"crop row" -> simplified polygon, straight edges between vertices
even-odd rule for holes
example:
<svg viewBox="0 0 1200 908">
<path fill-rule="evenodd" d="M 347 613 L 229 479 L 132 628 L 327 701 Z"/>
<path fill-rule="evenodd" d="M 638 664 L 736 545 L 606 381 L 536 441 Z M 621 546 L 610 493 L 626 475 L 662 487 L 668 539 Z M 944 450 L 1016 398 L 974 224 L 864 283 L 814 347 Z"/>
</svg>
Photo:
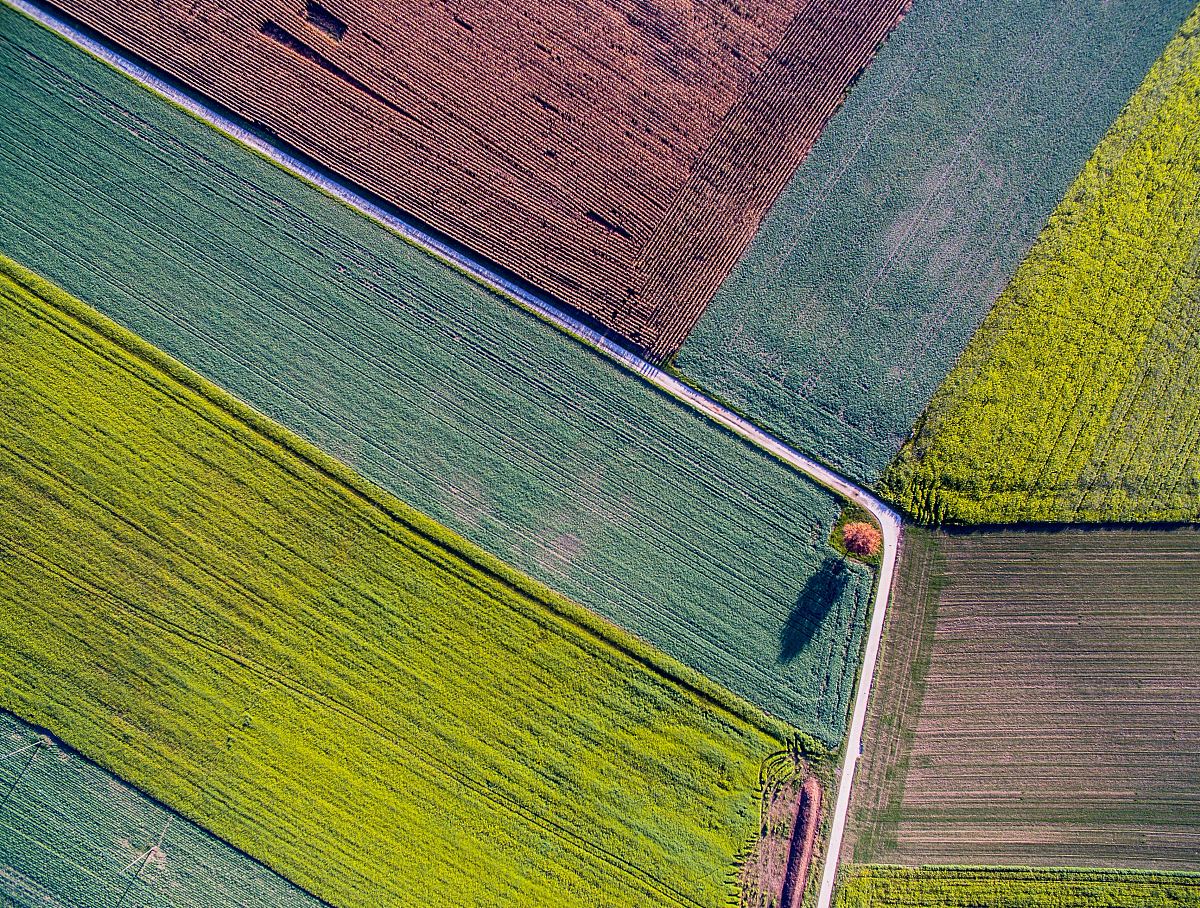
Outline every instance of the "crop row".
<svg viewBox="0 0 1200 908">
<path fill-rule="evenodd" d="M 834 0 L 830 2 L 805 4 L 771 53 L 749 90 L 738 98 L 643 247 L 638 252 L 636 264 L 639 296 L 655 304 L 653 342 L 647 345 L 654 356 L 675 354 L 753 237 L 760 219 L 810 152 L 828 120 L 843 102 L 850 82 L 869 64 L 878 46 L 900 21 L 912 0 Z"/>
<path fill-rule="evenodd" d="M 855 861 L 1117 866 L 1199 871 L 1194 832 L 1200 824 L 1200 684 L 1195 653 L 1200 652 L 1200 531 L 1135 530 L 908 534 L 902 571 L 889 610 L 889 625 L 866 729 L 851 826 Z"/>
<path fill-rule="evenodd" d="M 867 569 L 842 561 L 826 541 L 841 504 L 813 483 L 645 385 L 640 380 L 170 106 L 6 8 L 0 8 L 0 77 L 11 89 L 0 96 L 0 228 L 8 253 L 475 543 L 827 743 L 841 739 L 872 583 Z"/>
<path fill-rule="evenodd" d="M 913 425 L 1101 137 L 1194 4 L 1189 0 L 1075 0 L 1063 4 L 1019 1 L 922 0 L 889 38 L 765 219 L 747 253 L 723 285 L 675 360 L 681 371 L 800 449 L 808 451 L 864 485 L 875 483 L 912 430 Z"/>
<path fill-rule="evenodd" d="M 1200 905 L 1200 876 L 1129 871 L 1061 870 L 1028 870 L 1016 868 L 944 867 L 901 868 L 900 867 L 855 867 L 842 876 L 837 908 L 1098 908 L 1193 908 Z"/>
<path fill-rule="evenodd" d="M 683 906 L 722 905 L 731 894 L 734 860 L 756 833 L 760 766 L 791 734 L 786 727 L 436 525 L 50 285 L 6 263 L 0 290 L 0 375 L 7 432 L 0 453 L 0 703 L 321 898 L 341 906 L 468 904 Z"/>
<path fill-rule="evenodd" d="M 722 0 L 703 0 L 685 14 L 658 3 L 638 13 L 613 0 L 476 5 L 298 4 L 290 10 L 264 0 L 214 7 L 199 16 L 189 1 L 56 0 L 56 6 L 352 181 L 660 356 L 675 351 L 748 241 L 759 219 L 805 155 L 850 83 L 910 0 L 836 0 L 738 5 Z"/>
<path fill-rule="evenodd" d="M 0 822 L 0 903 L 13 908 L 92 908 L 103 905 L 170 906 L 174 908 L 218 908 L 235 905 L 245 908 L 317 908 L 324 904 L 256 862 L 117 780 L 110 774 L 6 712 L 0 711 L 0 790 L 5 792 Z"/>
<path fill-rule="evenodd" d="M 1195 327 L 1200 306 L 1200 85 L 1200 9 L 1186 23 L 1093 155 L 922 419 L 915 438 L 888 473 L 883 486 L 895 500 L 921 521 L 976 523 L 1031 521 L 1195 520 L 1200 514 L 1200 339 Z"/>
</svg>

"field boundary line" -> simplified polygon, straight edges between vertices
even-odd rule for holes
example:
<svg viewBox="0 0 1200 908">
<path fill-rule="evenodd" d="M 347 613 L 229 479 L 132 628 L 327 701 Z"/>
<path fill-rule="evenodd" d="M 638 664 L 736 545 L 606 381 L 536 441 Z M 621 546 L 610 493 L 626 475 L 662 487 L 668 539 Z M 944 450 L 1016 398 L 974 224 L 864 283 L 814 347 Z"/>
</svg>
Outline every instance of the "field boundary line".
<svg viewBox="0 0 1200 908">
<path fill-rule="evenodd" d="M 259 660 L 239 654 L 205 635 L 151 609 L 142 609 L 124 597 L 96 587 L 89 580 L 62 568 L 11 540 L 0 538 L 0 549 L 8 549 L 80 590 L 115 603 L 131 620 L 154 626 L 192 646 L 232 663 L 271 684 L 333 710 L 345 720 L 366 729 L 437 772 L 500 808 L 515 814 L 548 832 L 582 853 L 591 855 L 683 908 L 702 908 L 698 902 L 657 879 L 653 873 L 599 845 L 589 844 L 577 833 L 553 818 L 540 816 L 536 810 L 473 779 L 470 775 L 402 737 L 383 724 L 334 696 L 323 693 Z M 198 826 L 198 821 L 188 820 Z"/>
<path fill-rule="evenodd" d="M 899 514 L 869 492 L 773 436 L 690 385 L 653 364 L 561 308 L 549 298 L 531 290 L 425 228 L 364 197 L 355 188 L 257 134 L 87 33 L 29 0 L 3 0 L 11 7 L 200 121 L 244 145 L 272 163 L 378 223 L 409 242 L 635 374 L 654 387 L 838 495 L 866 509 L 879 523 L 885 539 L 871 616 L 844 753 L 817 908 L 830 908 L 854 774 L 862 745 L 861 739 L 900 543 L 902 524 Z"/>
<path fill-rule="evenodd" d="M 472 579 L 455 570 L 455 576 L 487 596 L 495 596 L 498 589 L 507 590 L 532 606 L 524 613 L 550 630 L 566 624 L 581 636 L 636 663 L 708 706 L 752 727 L 783 746 L 795 740 L 806 753 L 825 754 L 829 749 L 810 735 L 773 716 L 694 669 L 662 652 L 623 628 L 510 565 L 362 477 L 340 461 L 264 415 L 136 335 L 38 275 L 0 257 L 0 278 L 7 277 L 42 298 L 38 312 L 16 301 L 57 330 L 95 336 L 105 343 L 104 349 L 88 340 L 80 341 L 100 355 L 119 365 L 109 348 L 149 366 L 160 382 L 179 384 L 199 405 L 188 409 L 220 431 L 254 439 L 274 464 L 299 479 L 305 479 L 287 463 L 293 457 L 351 500 L 365 505 L 378 520 L 369 524 L 421 558 L 445 569 L 445 556 L 468 565 L 481 579 Z M 400 526 L 418 542 L 401 538 L 392 527 Z"/>
</svg>

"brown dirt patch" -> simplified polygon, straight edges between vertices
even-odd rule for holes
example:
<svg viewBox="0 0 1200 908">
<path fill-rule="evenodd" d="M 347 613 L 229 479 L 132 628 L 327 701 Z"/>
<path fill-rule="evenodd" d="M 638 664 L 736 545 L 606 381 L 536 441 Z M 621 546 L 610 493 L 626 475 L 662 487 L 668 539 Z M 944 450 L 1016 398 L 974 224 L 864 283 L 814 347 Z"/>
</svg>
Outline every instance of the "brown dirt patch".
<svg viewBox="0 0 1200 908">
<path fill-rule="evenodd" d="M 816 776 L 809 776 L 802 781 L 794 779 L 769 784 L 765 795 L 759 839 L 741 871 L 741 908 L 799 908 L 803 900 L 819 827 L 822 789 Z"/>
<path fill-rule="evenodd" d="M 440 0 L 424 4 L 393 4 L 373 0 L 283 3 L 266 0 L 221 4 L 203 0 L 53 0 L 53 4 L 139 57 L 278 137 L 326 167 L 596 320 L 654 356 L 666 356 L 678 348 L 751 238 L 761 218 L 811 148 L 852 82 L 908 8 L 910 0 L 688 0 L 559 0 L 555 2 Z"/>
</svg>

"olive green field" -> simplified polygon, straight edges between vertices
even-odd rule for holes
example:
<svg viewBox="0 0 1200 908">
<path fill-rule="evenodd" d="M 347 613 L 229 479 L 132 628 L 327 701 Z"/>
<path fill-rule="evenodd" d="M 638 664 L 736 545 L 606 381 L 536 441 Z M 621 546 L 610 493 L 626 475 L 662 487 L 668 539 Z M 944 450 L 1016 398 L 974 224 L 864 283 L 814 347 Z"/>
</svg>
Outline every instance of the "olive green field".
<svg viewBox="0 0 1200 908">
<path fill-rule="evenodd" d="M 798 739 L 786 726 L 435 524 L 38 277 L 5 260 L 0 266 L 0 403 L 6 419 L 0 462 L 0 704 L 317 897 L 343 908 L 413 905 L 724 906 L 734 894 L 735 861 L 756 835 L 762 761 Z"/>
</svg>

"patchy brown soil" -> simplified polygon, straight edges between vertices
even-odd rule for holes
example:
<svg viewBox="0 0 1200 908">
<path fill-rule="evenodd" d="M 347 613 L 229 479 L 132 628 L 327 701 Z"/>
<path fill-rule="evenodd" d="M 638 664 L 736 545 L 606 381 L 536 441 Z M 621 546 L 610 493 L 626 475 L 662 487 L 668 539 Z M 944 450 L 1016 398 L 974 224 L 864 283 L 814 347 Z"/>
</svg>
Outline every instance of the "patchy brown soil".
<svg viewBox="0 0 1200 908">
<path fill-rule="evenodd" d="M 741 871 L 741 908 L 799 908 L 803 900 L 819 827 L 822 789 L 816 776 L 809 776 L 802 781 L 792 779 L 770 785 L 764 796 L 764 806 L 759 839 Z"/>
<path fill-rule="evenodd" d="M 1200 871 L 1200 532 L 1196 529 L 1111 529 L 950 533 L 907 531 L 864 736 L 844 852 L 858 863 L 1019 865 Z"/>
<path fill-rule="evenodd" d="M 608 327 L 648 353 L 665 357 L 678 348 L 751 238 L 767 209 L 808 153 L 850 85 L 912 0 L 434 0 L 416 5 L 357 0 L 282 3 L 277 0 L 51 0 L 54 5 L 134 54 L 283 140 L 321 164 Z"/>
</svg>

